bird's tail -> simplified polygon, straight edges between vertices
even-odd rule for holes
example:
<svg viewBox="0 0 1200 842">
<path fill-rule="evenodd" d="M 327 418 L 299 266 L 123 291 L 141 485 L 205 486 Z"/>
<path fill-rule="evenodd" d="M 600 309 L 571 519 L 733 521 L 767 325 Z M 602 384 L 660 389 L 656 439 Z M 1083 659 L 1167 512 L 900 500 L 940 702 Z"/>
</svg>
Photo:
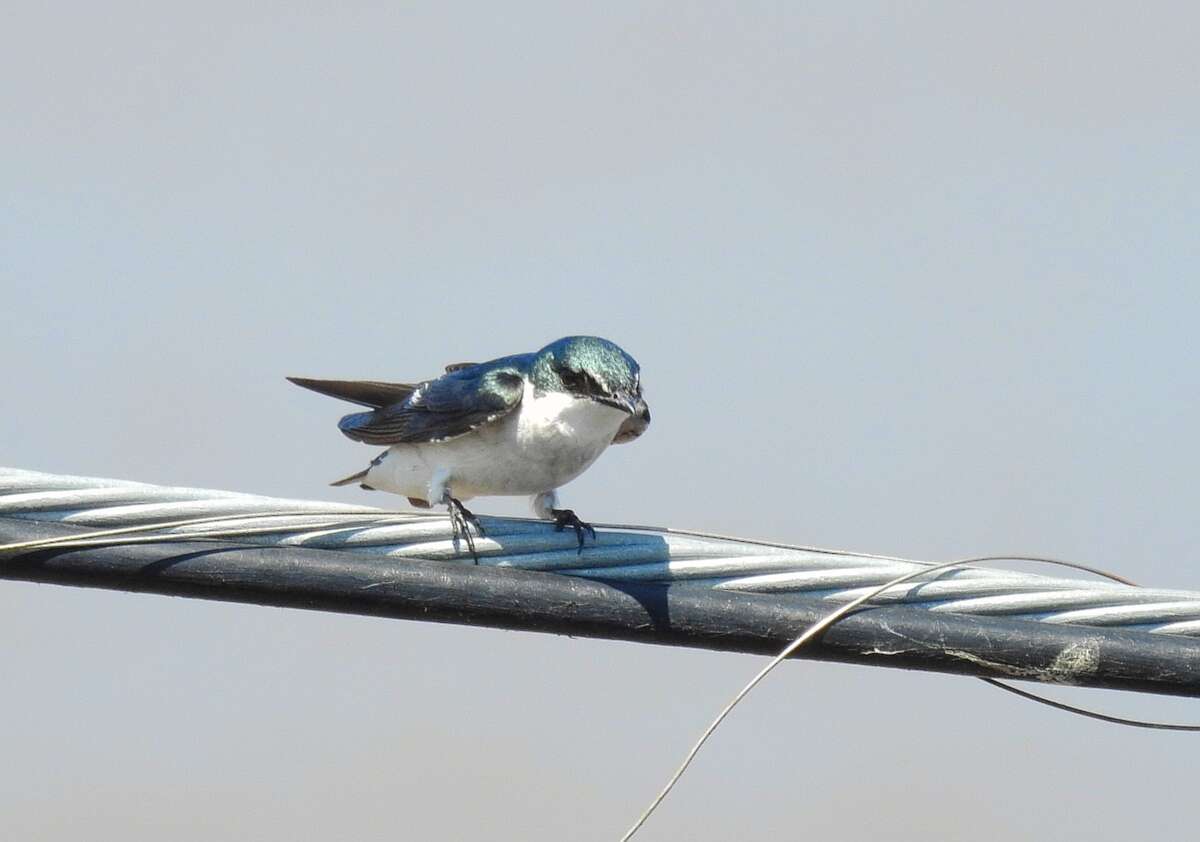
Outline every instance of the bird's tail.
<svg viewBox="0 0 1200 842">
<path fill-rule="evenodd" d="M 348 485 L 364 480 L 370 469 L 369 466 L 368 468 L 356 473 L 333 482 L 330 485 L 335 487 Z"/>
</svg>

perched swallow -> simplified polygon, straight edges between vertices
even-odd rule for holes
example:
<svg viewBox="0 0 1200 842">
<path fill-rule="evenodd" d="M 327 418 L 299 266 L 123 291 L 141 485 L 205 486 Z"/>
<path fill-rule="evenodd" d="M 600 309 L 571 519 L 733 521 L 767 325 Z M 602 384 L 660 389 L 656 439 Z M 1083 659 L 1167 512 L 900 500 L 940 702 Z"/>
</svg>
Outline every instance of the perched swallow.
<svg viewBox="0 0 1200 842">
<path fill-rule="evenodd" d="M 406 496 L 414 506 L 447 505 L 456 539 L 461 534 L 477 561 L 470 525 L 482 536 L 481 523 L 461 502 L 477 496 L 531 495 L 534 513 L 562 528 L 573 527 L 582 552 L 585 529 L 595 538 L 595 531 L 571 510 L 558 508 L 557 489 L 583 473 L 610 444 L 629 442 L 645 432 L 651 417 L 642 394 L 639 363 L 617 345 L 599 337 L 575 336 L 560 339 L 535 352 L 509 356 L 482 363 L 463 363 L 447 366 L 443 376 L 415 384 L 287 378 L 301 387 L 371 408 L 342 418 L 337 426 L 348 438 L 373 445 L 389 445 L 366 469 L 333 483 L 337 486 L 358 482 L 368 490 L 382 490 Z"/>
</svg>

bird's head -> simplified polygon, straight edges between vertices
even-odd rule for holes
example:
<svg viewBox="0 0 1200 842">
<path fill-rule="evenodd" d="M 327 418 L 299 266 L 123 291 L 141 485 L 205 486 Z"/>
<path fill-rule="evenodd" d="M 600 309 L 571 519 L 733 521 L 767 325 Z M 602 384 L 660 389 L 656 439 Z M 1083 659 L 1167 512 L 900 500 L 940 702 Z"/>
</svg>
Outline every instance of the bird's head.
<svg viewBox="0 0 1200 842">
<path fill-rule="evenodd" d="M 589 399 L 628 413 L 632 417 L 622 427 L 616 441 L 627 441 L 639 435 L 649 424 L 649 410 L 642 396 L 639 365 L 632 357 L 617 345 L 603 338 L 587 336 L 573 336 L 559 339 L 539 351 L 533 367 L 532 378 L 535 386 L 541 389 L 566 392 L 579 399 Z"/>
</svg>

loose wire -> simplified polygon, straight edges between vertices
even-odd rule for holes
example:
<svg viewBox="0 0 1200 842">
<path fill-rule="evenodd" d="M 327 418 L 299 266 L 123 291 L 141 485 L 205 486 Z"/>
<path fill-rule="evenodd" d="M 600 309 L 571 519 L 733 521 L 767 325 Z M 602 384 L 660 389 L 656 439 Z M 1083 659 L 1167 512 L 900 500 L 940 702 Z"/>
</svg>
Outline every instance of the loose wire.
<svg viewBox="0 0 1200 842">
<path fill-rule="evenodd" d="M 1092 573 L 1130 585 L 1134 583 L 1113 573 L 1063 560 L 1021 555 L 1017 556 L 988 556 L 968 558 L 937 564 L 901 575 L 843 604 L 814 623 L 790 643 L 763 668 L 726 704 L 693 745 L 678 768 L 653 800 L 621 838 L 621 842 L 628 842 L 647 821 L 679 781 L 703 746 L 737 704 L 773 670 L 808 642 L 853 611 L 891 588 L 922 576 L 967 565 L 992 561 L 1029 561 L 1067 567 Z M 1136 727 L 1189 732 L 1200 731 L 1200 726 L 1128 720 L 1086 710 L 1054 701 L 989 678 L 983 678 L 986 682 L 1025 698 L 1066 711 L 1112 723 Z"/>
</svg>

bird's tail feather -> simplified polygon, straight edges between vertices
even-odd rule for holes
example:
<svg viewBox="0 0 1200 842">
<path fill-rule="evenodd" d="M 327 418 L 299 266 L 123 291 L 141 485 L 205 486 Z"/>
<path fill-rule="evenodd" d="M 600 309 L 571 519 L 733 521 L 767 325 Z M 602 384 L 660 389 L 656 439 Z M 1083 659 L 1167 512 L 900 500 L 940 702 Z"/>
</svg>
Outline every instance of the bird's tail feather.
<svg viewBox="0 0 1200 842">
<path fill-rule="evenodd" d="M 364 480 L 370 469 L 368 466 L 368 468 L 356 473 L 330 483 L 331 486 L 340 487 Z"/>
</svg>

